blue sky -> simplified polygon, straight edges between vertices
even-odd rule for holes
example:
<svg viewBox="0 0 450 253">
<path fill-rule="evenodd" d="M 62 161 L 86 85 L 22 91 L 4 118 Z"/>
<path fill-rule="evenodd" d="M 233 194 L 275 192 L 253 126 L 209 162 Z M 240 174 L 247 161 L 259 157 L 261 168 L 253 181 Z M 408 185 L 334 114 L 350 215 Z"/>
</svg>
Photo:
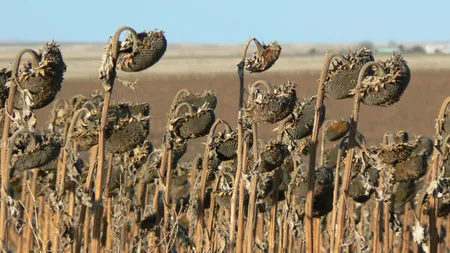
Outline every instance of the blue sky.
<svg viewBox="0 0 450 253">
<path fill-rule="evenodd" d="M 248 1 L 244 0 L 157 0 L 79 0 L 75 1 L 65 0 L 1 0 L 1 21 L 0 40 L 43 41 L 54 39 L 59 42 L 105 42 L 120 26 L 127 25 L 139 31 L 156 28 L 166 31 L 166 37 L 170 43 L 243 43 L 250 36 L 254 36 L 263 41 L 277 40 L 284 43 L 349 43 L 367 40 L 378 42 L 386 42 L 392 40 L 403 43 L 416 42 L 450 41 L 450 0 L 423 1 L 413 0 L 381 0 L 375 1 L 353 0 L 311 0 L 307 1 L 295 0 Z"/>
</svg>

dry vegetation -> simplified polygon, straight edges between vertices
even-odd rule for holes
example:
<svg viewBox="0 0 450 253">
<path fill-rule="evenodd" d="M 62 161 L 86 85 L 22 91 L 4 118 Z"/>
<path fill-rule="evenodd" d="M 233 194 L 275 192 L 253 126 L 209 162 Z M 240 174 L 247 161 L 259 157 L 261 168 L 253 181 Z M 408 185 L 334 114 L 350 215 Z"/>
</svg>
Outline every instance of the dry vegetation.
<svg viewBox="0 0 450 253">
<path fill-rule="evenodd" d="M 38 51 L 19 49 L 11 67 L 0 72 L 0 102 L 2 115 L 0 245 L 6 251 L 21 252 L 214 252 L 449 252 L 450 243 L 448 214 L 450 210 L 450 139 L 450 99 L 446 82 L 450 76 L 442 62 L 432 71 L 419 67 L 420 57 L 411 61 L 398 54 L 382 58 L 363 48 L 345 54 L 329 53 L 325 57 L 303 58 L 303 66 L 293 56 L 283 63 L 283 48 L 275 42 L 265 45 L 252 37 L 245 43 L 241 61 L 233 62 L 226 69 L 238 68 L 238 75 L 213 70 L 227 64 L 229 59 L 216 66 L 204 59 L 205 67 L 186 67 L 183 61 L 158 71 L 160 58 L 169 57 L 169 62 L 181 60 L 166 52 L 167 42 L 162 31 L 136 33 L 130 27 L 122 27 L 105 47 L 99 72 L 100 80 L 91 78 L 93 71 L 90 64 L 66 77 L 72 67 L 64 51 L 51 41 Z M 153 75 L 135 74 L 150 68 L 157 71 Z M 122 42 L 118 38 L 124 30 L 130 32 Z M 313 72 L 289 72 L 301 69 Z M 247 54 L 248 49 L 256 51 L 253 55 Z"/>
</svg>

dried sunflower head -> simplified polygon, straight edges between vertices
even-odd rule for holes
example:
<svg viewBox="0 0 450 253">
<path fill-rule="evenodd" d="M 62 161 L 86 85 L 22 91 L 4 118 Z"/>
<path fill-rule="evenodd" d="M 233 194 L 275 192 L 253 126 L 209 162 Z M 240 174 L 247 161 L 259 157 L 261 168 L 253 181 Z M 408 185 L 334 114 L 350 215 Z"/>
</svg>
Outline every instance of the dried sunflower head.
<svg viewBox="0 0 450 253">
<path fill-rule="evenodd" d="M 38 168 L 47 164 L 57 159 L 59 155 L 62 143 L 62 139 L 58 136 L 46 131 L 43 131 L 39 133 L 37 132 L 32 134 L 37 144 L 32 148 L 26 147 L 22 148 L 18 148 L 17 152 L 13 156 L 12 160 L 13 170 L 23 171 L 24 170 Z"/>
<path fill-rule="evenodd" d="M 425 175 L 426 171 L 427 161 L 423 156 L 421 156 L 416 155 L 409 158 L 404 162 L 395 164 L 395 168 L 394 175 L 395 181 L 400 182 L 406 182 L 415 180 Z"/>
<path fill-rule="evenodd" d="M 250 96 L 251 96 L 249 105 L 246 109 L 246 116 L 250 122 L 259 123 L 263 122 L 268 123 L 276 123 L 282 120 L 292 113 L 296 104 L 296 92 L 295 90 L 296 84 L 292 82 L 275 87 L 269 86 L 269 89 L 264 91 L 255 87 L 250 87 Z"/>
<path fill-rule="evenodd" d="M 62 55 L 56 43 L 52 41 L 53 42 L 48 43 L 33 57 L 37 57 L 38 65 L 34 66 L 30 61 L 25 62 L 22 68 L 19 69 L 18 78 L 18 92 L 16 93 L 14 105 L 16 109 L 21 109 L 25 106 L 29 106 L 32 109 L 39 109 L 45 107 L 53 101 L 61 88 L 64 73 L 66 70 L 66 66 L 63 60 Z"/>
<path fill-rule="evenodd" d="M 219 179 L 218 187 L 217 191 L 213 192 L 216 196 L 217 202 L 221 208 L 225 208 L 227 209 L 231 208 L 231 197 L 233 190 L 233 184 L 235 171 L 234 169 L 227 166 L 222 166 L 219 171 L 218 174 L 218 181 Z"/>
<path fill-rule="evenodd" d="M 213 140 L 214 149 L 213 149 L 219 160 L 224 161 L 230 160 L 235 158 L 237 157 L 238 137 L 237 133 L 233 131 L 234 132 L 228 133 L 222 133 L 222 132 L 214 135 Z"/>
<path fill-rule="evenodd" d="M 120 188 L 122 183 L 122 187 L 127 187 L 124 183 L 125 174 L 127 174 L 122 171 L 120 164 L 121 159 L 117 157 L 115 157 L 115 163 L 112 168 L 110 178 L 109 184 L 106 186 L 104 186 L 108 188 L 108 197 L 116 196 L 119 192 L 119 188 Z M 107 173 L 104 173 L 103 176 L 104 177 L 103 181 L 106 182 Z M 132 187 L 128 187 L 129 190 Z"/>
<path fill-rule="evenodd" d="M 138 224 L 140 229 L 150 231 L 154 231 L 157 225 L 157 213 L 152 207 L 151 210 L 145 214 L 139 222 L 139 224 Z"/>
<path fill-rule="evenodd" d="M 138 72 L 146 69 L 157 63 L 163 56 L 167 48 L 167 41 L 164 35 L 164 31 L 153 30 L 149 32 L 145 31 L 136 35 L 136 42 L 134 39 L 132 34 L 129 34 L 121 44 L 117 61 L 117 67 L 121 70 L 127 72 Z"/>
<path fill-rule="evenodd" d="M 410 181 L 419 179 L 425 175 L 429 164 L 429 158 L 433 151 L 433 141 L 429 138 L 422 136 L 416 136 L 415 140 L 409 142 L 414 146 L 410 156 L 406 159 L 408 160 L 395 164 L 394 178 L 398 182 Z"/>
<path fill-rule="evenodd" d="M 273 176 L 274 176 L 274 173 L 261 173 L 253 175 L 261 178 L 258 181 L 256 198 L 259 200 L 263 200 L 267 206 L 272 206 L 272 198 L 274 193 L 275 195 L 274 188 L 275 184 Z M 251 192 L 250 191 L 251 182 L 245 185 L 247 186 L 247 191 Z"/>
<path fill-rule="evenodd" d="M 109 113 L 113 113 L 116 117 L 113 122 L 107 122 L 111 129 L 111 133 L 106 140 L 106 148 L 111 152 L 123 153 L 134 149 L 146 139 L 150 131 L 150 127 L 149 108 L 148 104 L 139 104 L 135 105 L 124 103 L 121 104 L 113 105 Z M 131 109 L 134 108 L 134 111 Z"/>
<path fill-rule="evenodd" d="M 210 156 L 208 160 L 208 174 L 206 180 L 206 187 L 208 188 L 212 188 L 212 186 L 221 168 L 228 167 L 227 171 L 232 171 L 235 167 L 230 163 L 226 164 L 224 161 L 224 163 L 215 157 L 214 156 Z M 200 172 L 204 169 L 203 162 L 203 158 L 199 156 L 198 160 L 197 173 L 197 181 L 198 185 L 194 186 L 196 187 L 200 185 L 202 172 Z M 231 162 L 234 160 L 230 160 L 227 162 Z"/>
<path fill-rule="evenodd" d="M 415 210 L 416 214 L 419 214 L 422 207 L 423 214 L 428 215 L 430 214 L 430 201 L 432 196 L 439 199 L 437 207 L 437 217 L 443 217 L 447 216 L 450 212 L 450 196 L 449 192 L 450 182 L 448 178 L 440 178 L 430 183 L 425 183 L 423 178 L 416 181 L 416 193 L 414 202 L 415 206 Z"/>
<path fill-rule="evenodd" d="M 206 105 L 206 107 L 213 110 L 216 108 L 217 102 L 217 96 L 211 91 L 207 91 L 200 93 L 192 93 L 186 90 L 180 90 L 177 95 L 173 104 L 172 109 L 174 111 L 178 105 L 185 102 L 189 104 L 195 109 L 199 108 L 205 105 Z"/>
<path fill-rule="evenodd" d="M 185 139 L 193 139 L 197 138 L 202 137 L 208 134 L 211 128 L 215 121 L 215 116 L 214 111 L 208 108 L 204 105 L 196 110 L 195 111 L 189 103 L 183 103 L 178 105 L 175 113 L 171 116 L 170 125 L 169 129 L 174 132 L 176 136 Z M 184 108 L 182 107 L 187 107 L 188 112 L 183 115 L 180 111 Z"/>
<path fill-rule="evenodd" d="M 281 52 L 281 47 L 276 41 L 272 42 L 268 45 L 262 44 L 256 39 L 254 41 L 257 48 L 257 51 L 253 54 L 252 58 L 247 58 L 245 64 L 245 69 L 251 72 L 251 73 L 256 72 L 263 72 L 267 70 L 274 65 L 278 58 Z"/>
<path fill-rule="evenodd" d="M 351 95 L 350 91 L 356 87 L 359 73 L 362 68 L 364 64 L 374 60 L 372 51 L 363 48 L 358 50 L 348 52 L 347 56 L 344 56 L 345 60 L 338 59 L 334 59 L 329 70 L 327 76 L 325 80 L 324 89 L 325 94 L 328 98 L 337 99 L 344 99 L 352 96 Z"/>
<path fill-rule="evenodd" d="M 376 75 L 370 75 L 363 79 L 361 88 L 362 94 L 362 102 L 367 105 L 383 106 L 383 107 L 391 105 L 399 101 L 401 96 L 408 86 L 411 74 L 407 63 L 400 54 L 394 53 L 390 59 L 380 62 L 386 75 L 382 76 Z"/>
<path fill-rule="evenodd" d="M 312 96 L 312 97 L 308 99 L 303 99 L 302 103 L 297 103 L 294 109 L 292 114 L 283 122 L 285 131 L 291 139 L 298 140 L 304 138 L 312 134 L 313 127 L 315 114 L 315 109 L 317 98 L 316 96 Z M 320 109 L 319 127 L 324 122 L 325 116 L 326 111 L 325 104 Z"/>
<path fill-rule="evenodd" d="M 230 132 L 226 131 L 224 132 L 220 132 L 215 134 L 212 138 L 212 150 L 217 158 L 221 161 L 226 161 L 234 159 L 237 157 L 238 139 L 238 135 L 237 131 L 232 131 Z M 253 144 L 253 136 L 246 130 L 244 139 L 247 143 L 247 148 L 251 148 Z"/>
<path fill-rule="evenodd" d="M 385 146 L 377 147 L 373 147 L 372 150 L 373 151 L 377 154 L 378 158 L 384 163 L 389 165 L 393 165 L 407 161 L 407 160 L 411 155 L 414 149 L 414 145 L 410 143 L 396 143 L 394 144 Z"/>
<path fill-rule="evenodd" d="M 271 141 L 265 146 L 260 155 L 260 172 L 269 172 L 279 167 L 283 164 L 285 160 L 290 154 L 287 145 L 281 142 L 277 141 Z"/>
<path fill-rule="evenodd" d="M 313 217 L 321 217 L 327 214 L 332 210 L 333 204 L 334 178 L 334 169 L 323 167 L 319 167 L 321 168 L 316 169 L 316 182 L 314 191 L 313 212 Z M 308 184 L 306 175 L 302 175 L 297 182 L 293 190 L 293 193 L 299 204 L 299 208 L 300 214 L 303 217 L 305 213 L 305 209 L 306 197 L 308 190 Z"/>
<path fill-rule="evenodd" d="M 393 193 L 391 197 L 391 202 L 394 203 L 394 209 L 397 214 L 399 214 L 403 213 L 404 209 L 404 205 L 406 204 L 414 198 L 414 194 L 416 190 L 416 183 L 413 181 L 404 181 L 406 182 L 401 182 L 397 183 L 394 187 Z"/>
<path fill-rule="evenodd" d="M 73 132 L 70 139 L 76 143 L 77 143 L 78 147 L 80 151 L 84 151 L 89 150 L 93 146 L 97 145 L 99 140 L 98 137 L 98 133 L 100 129 L 100 125 L 101 111 L 92 110 L 92 111 L 87 110 L 87 108 L 83 108 L 76 111 L 80 113 L 78 120 L 75 121 Z M 107 124 L 106 133 L 106 137 L 109 137 L 112 131 L 111 124 Z M 90 113 L 79 112 L 81 110 L 86 110 Z"/>
<path fill-rule="evenodd" d="M 378 179 L 379 171 L 373 167 L 368 167 L 364 172 L 358 173 L 358 175 L 351 180 L 348 192 L 349 196 L 351 196 L 355 202 L 364 203 L 369 200 L 372 194 L 375 190 L 374 187 L 378 185 Z"/>
<path fill-rule="evenodd" d="M 138 145 L 138 146 L 131 150 L 127 153 L 129 165 L 136 169 L 138 169 L 147 162 L 148 159 L 150 155 L 153 151 L 153 146 L 151 142 L 147 140 L 146 139 L 143 143 Z"/>
<path fill-rule="evenodd" d="M 176 210 L 185 210 L 188 208 L 188 204 L 190 199 L 191 186 L 189 180 L 190 176 L 189 171 L 190 168 L 186 168 L 182 166 L 178 166 L 175 170 L 173 175 L 172 178 L 172 184 L 173 188 L 171 191 L 172 197 L 174 200 L 176 204 Z"/>
</svg>

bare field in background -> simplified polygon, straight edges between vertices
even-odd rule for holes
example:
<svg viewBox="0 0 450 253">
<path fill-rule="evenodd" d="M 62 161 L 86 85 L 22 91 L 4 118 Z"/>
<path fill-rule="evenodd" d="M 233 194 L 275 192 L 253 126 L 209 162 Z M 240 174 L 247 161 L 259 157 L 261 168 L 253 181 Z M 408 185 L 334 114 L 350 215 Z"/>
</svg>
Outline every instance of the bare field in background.
<svg viewBox="0 0 450 253">
<path fill-rule="evenodd" d="M 140 76 L 140 81 L 134 91 L 117 82 L 113 96 L 114 101 L 124 101 L 148 102 L 151 107 L 151 140 L 159 146 L 162 136 L 162 132 L 167 122 L 166 116 L 173 98 L 178 90 L 185 88 L 197 93 L 206 90 L 214 90 L 219 100 L 215 115 L 227 121 L 232 125 L 236 125 L 238 102 L 238 78 L 236 73 L 203 73 L 193 74 L 181 73 L 177 74 L 159 73 L 150 69 Z M 358 129 L 366 136 L 368 144 L 379 144 L 385 131 L 397 131 L 403 129 L 413 134 L 434 135 L 435 120 L 442 102 L 448 94 L 449 90 L 450 70 L 431 71 L 425 70 L 413 70 L 411 81 L 407 90 L 398 103 L 388 108 L 371 107 L 362 105 L 361 110 L 361 122 Z M 258 74 L 246 74 L 246 84 L 257 80 L 263 79 L 275 84 L 285 83 L 289 80 L 294 81 L 298 84 L 297 92 L 299 98 L 308 97 L 316 94 L 319 71 L 305 72 L 276 72 L 275 68 L 266 73 Z M 100 82 L 94 75 L 92 78 L 66 78 L 58 98 L 68 99 L 76 94 L 88 94 L 97 89 L 102 90 Z M 327 119 L 349 118 L 351 111 L 352 99 L 338 101 L 332 100 L 326 100 L 327 112 Z M 191 159 L 197 150 L 203 149 L 204 138 L 189 143 L 189 152 L 183 159 Z M 275 135 L 271 131 L 277 125 L 263 125 L 260 132 L 261 138 L 267 140 L 270 135 Z M 48 119 L 48 108 L 36 111 L 41 127 Z"/>
<path fill-rule="evenodd" d="M 151 74 L 171 74 L 224 73 L 236 73 L 236 65 L 240 60 L 240 54 L 242 50 L 242 45 L 200 45 L 169 44 L 167 51 L 161 61 L 149 70 L 142 74 L 138 75 L 134 74 L 133 77 Z M 270 71 L 273 72 L 286 72 L 305 71 L 312 72 L 319 71 L 321 67 L 325 52 L 328 50 L 337 50 L 350 47 L 355 49 L 358 45 L 322 44 L 318 45 L 306 44 L 283 44 L 280 58 Z M 96 78 L 98 75 L 98 69 L 100 65 L 104 44 L 71 44 L 63 43 L 60 47 L 63 54 L 64 60 L 69 67 L 65 77 L 68 78 Z M 450 57 L 447 55 L 405 55 L 406 59 L 413 70 L 450 70 Z M 0 43 L 0 68 L 6 67 L 11 63 L 17 52 L 26 47 L 37 49 L 41 47 L 43 43 L 39 44 L 24 44 Z M 318 54 L 308 56 L 307 53 L 312 48 L 316 48 Z M 390 55 L 375 55 L 376 59 L 382 60 L 388 58 Z M 254 53 L 254 48 L 250 47 L 249 54 Z M 121 76 L 128 76 L 122 73 Z"/>
</svg>

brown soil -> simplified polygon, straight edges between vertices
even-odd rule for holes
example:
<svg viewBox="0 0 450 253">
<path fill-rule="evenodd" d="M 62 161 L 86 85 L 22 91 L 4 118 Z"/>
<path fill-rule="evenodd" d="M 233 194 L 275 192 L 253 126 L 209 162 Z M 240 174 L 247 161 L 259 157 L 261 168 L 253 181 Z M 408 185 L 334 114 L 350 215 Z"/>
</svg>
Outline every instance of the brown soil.
<svg viewBox="0 0 450 253">
<path fill-rule="evenodd" d="M 450 94 L 447 80 L 450 80 L 450 70 L 433 71 L 413 70 L 411 82 L 400 101 L 392 106 L 384 108 L 361 105 L 359 129 L 361 133 L 365 135 L 368 145 L 381 143 L 384 132 L 391 131 L 405 130 L 413 134 L 420 134 L 431 137 L 434 133 L 435 120 L 442 102 Z M 161 142 L 163 131 L 167 121 L 166 116 L 173 98 L 177 91 L 184 88 L 194 92 L 199 92 L 205 90 L 214 90 L 218 97 L 218 104 L 216 110 L 216 117 L 228 121 L 232 126 L 236 125 L 238 101 L 238 76 L 234 73 L 212 74 L 159 74 L 139 75 L 139 83 L 134 91 L 117 82 L 113 94 L 113 100 L 118 101 L 133 101 L 150 103 L 151 109 L 151 131 L 150 138 L 157 146 Z M 298 84 L 297 93 L 300 98 L 309 97 L 317 93 L 318 72 L 302 72 L 298 73 L 286 72 L 269 72 L 258 74 L 246 74 L 246 85 L 260 79 L 266 80 L 274 84 L 279 84 L 293 81 Z M 64 80 L 63 87 L 57 98 L 68 99 L 76 94 L 88 94 L 97 89 L 103 89 L 98 79 L 69 78 Z M 327 112 L 326 119 L 348 119 L 351 113 L 352 99 L 338 101 L 326 100 Z M 189 142 L 189 151 L 183 160 L 190 159 L 204 147 L 202 139 Z M 260 132 L 261 138 L 267 141 L 276 134 L 272 131 L 277 125 L 262 125 Z M 50 105 L 46 108 L 36 111 L 40 123 L 40 127 L 44 127 L 44 122 L 48 121 Z"/>
</svg>

